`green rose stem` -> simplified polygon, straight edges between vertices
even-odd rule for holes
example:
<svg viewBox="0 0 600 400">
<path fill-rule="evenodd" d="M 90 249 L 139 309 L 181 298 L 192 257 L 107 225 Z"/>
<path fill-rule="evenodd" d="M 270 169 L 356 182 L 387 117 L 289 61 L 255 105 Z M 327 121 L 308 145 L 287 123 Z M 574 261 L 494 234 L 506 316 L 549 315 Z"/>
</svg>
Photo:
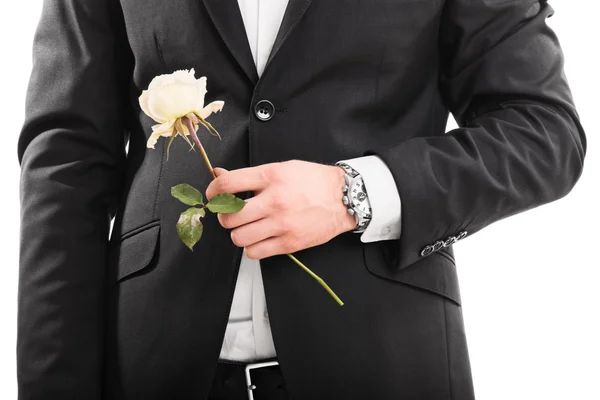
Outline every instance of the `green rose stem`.
<svg viewBox="0 0 600 400">
<path fill-rule="evenodd" d="M 337 302 L 341 306 L 345 305 L 343 302 L 327 284 L 324 280 L 317 275 L 306 266 L 293 255 L 291 253 L 286 255 L 290 258 L 298 265 L 302 268 L 316 280 Z"/>
<path fill-rule="evenodd" d="M 191 113 L 181 118 L 188 130 L 194 142 L 198 147 L 211 174 L 214 180 L 217 177 L 207 155 L 196 133 L 195 123 L 200 123 L 213 135 L 212 131 L 216 132 L 216 136 L 219 136 L 217 131 L 207 122 L 195 113 Z M 344 305 L 343 301 L 339 298 L 326 282 L 295 257 L 291 254 L 287 254 L 287 256 L 302 268 L 318 282 L 336 301 L 340 306 Z"/>
</svg>

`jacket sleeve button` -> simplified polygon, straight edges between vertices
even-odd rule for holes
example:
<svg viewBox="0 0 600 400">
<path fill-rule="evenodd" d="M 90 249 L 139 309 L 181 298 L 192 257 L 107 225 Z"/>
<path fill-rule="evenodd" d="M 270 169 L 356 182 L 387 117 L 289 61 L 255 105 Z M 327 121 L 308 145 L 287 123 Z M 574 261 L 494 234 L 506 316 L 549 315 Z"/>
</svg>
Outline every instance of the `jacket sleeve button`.
<svg viewBox="0 0 600 400">
<path fill-rule="evenodd" d="M 433 251 L 433 247 L 431 245 L 427 245 L 421 252 L 420 255 L 423 257 L 430 255 Z"/>
<path fill-rule="evenodd" d="M 444 246 L 444 242 L 440 240 L 439 240 L 435 242 L 433 246 L 433 251 L 437 251 Z"/>
<path fill-rule="evenodd" d="M 449 236 L 444 242 L 444 247 L 447 247 L 455 243 L 457 239 L 455 236 Z"/>
</svg>

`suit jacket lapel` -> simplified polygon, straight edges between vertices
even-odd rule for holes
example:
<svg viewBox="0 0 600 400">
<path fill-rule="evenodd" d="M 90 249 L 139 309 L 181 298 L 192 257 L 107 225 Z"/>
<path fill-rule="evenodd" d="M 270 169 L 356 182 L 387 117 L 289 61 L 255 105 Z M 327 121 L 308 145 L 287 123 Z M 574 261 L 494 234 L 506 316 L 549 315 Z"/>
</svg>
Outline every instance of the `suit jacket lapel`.
<svg viewBox="0 0 600 400">
<path fill-rule="evenodd" d="M 237 0 L 203 0 L 209 15 L 227 47 L 252 83 L 255 85 L 259 78 L 250 47 Z M 289 0 L 288 4 L 271 51 L 266 64 L 265 70 L 300 19 L 301 19 L 312 0 Z"/>
<path fill-rule="evenodd" d="M 277 52 L 294 28 L 304 15 L 305 12 L 308 8 L 312 1 L 313 0 L 289 0 L 288 4 L 283 17 L 282 21 L 272 48 L 265 66 L 265 70 L 274 57 Z"/>
<path fill-rule="evenodd" d="M 258 80 L 258 76 L 255 64 L 252 55 L 240 10 L 238 5 L 237 0 L 203 0 L 209 15 L 227 47 L 250 80 L 254 83 Z"/>
</svg>

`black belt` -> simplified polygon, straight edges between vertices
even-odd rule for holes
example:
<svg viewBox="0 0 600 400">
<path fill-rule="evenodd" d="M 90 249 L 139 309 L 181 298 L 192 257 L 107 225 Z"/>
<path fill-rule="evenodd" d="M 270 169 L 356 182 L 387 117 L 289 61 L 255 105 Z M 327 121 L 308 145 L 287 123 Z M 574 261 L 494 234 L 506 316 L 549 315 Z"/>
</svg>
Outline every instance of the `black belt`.
<svg viewBox="0 0 600 400">
<path fill-rule="evenodd" d="M 286 389 L 282 374 L 278 364 L 276 358 L 267 359 L 249 362 L 245 362 L 229 360 L 218 360 L 215 374 L 209 395 L 208 400 L 289 400 L 290 397 Z"/>
</svg>

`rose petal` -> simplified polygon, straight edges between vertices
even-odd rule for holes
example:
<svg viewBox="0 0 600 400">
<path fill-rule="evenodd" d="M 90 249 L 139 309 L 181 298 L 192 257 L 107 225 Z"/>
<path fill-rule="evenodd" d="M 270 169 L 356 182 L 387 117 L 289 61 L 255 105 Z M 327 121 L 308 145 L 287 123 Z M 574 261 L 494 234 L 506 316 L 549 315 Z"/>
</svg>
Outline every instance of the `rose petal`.
<svg viewBox="0 0 600 400">
<path fill-rule="evenodd" d="M 172 74 L 163 74 L 157 76 L 153 78 L 148 87 L 148 90 L 160 88 L 169 84 L 171 84 L 175 82 L 174 78 L 173 78 Z"/>
<path fill-rule="evenodd" d="M 224 101 L 219 100 L 211 102 L 207 105 L 201 110 L 197 113 L 201 116 L 201 118 L 205 119 L 213 113 L 215 113 L 222 110 L 223 104 L 224 106 Z"/>
<path fill-rule="evenodd" d="M 207 80 L 206 76 L 201 76 L 195 83 L 195 84 L 197 91 L 197 97 L 198 95 L 196 102 L 195 110 L 202 110 L 204 107 L 204 101 L 207 90 L 206 88 L 207 84 L 206 85 Z"/>
<path fill-rule="evenodd" d="M 153 78 L 149 85 L 148 89 L 154 89 L 158 88 L 174 83 L 182 82 L 188 84 L 194 84 L 195 80 L 196 80 L 194 76 L 195 74 L 193 67 L 191 70 L 177 70 L 172 73 L 159 75 Z"/>
<path fill-rule="evenodd" d="M 153 148 L 157 141 L 160 136 L 164 136 L 168 137 L 171 136 L 174 124 L 175 124 L 175 120 L 171 120 L 166 122 L 162 124 L 157 124 L 152 126 L 153 131 L 149 138 L 147 142 L 147 148 Z"/>
<path fill-rule="evenodd" d="M 147 142 L 147 148 L 150 148 L 155 149 L 155 145 L 158 139 L 158 136 L 153 134 L 151 134 Z"/>
<path fill-rule="evenodd" d="M 148 107 L 148 91 L 144 90 L 140 96 L 138 100 L 141 108 L 144 112 L 147 115 L 151 118 L 156 120 Z M 163 121 L 156 121 L 159 122 L 165 122 Z"/>
<path fill-rule="evenodd" d="M 178 70 L 173 72 L 172 75 L 173 78 L 176 83 L 180 83 L 188 85 L 193 85 L 196 83 L 195 72 L 193 68 L 190 70 Z"/>
<path fill-rule="evenodd" d="M 195 86 L 177 83 L 173 83 L 158 89 L 151 90 L 149 94 L 148 108 L 158 122 L 163 122 L 176 119 L 185 115 L 193 111 L 197 100 L 197 91 Z"/>
</svg>

